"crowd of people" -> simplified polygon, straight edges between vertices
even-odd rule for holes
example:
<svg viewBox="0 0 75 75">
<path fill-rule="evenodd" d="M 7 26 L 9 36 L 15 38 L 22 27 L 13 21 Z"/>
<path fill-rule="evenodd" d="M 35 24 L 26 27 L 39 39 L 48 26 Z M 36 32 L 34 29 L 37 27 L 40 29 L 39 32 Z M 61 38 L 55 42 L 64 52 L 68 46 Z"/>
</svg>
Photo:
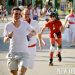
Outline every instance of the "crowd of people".
<svg viewBox="0 0 75 75">
<path fill-rule="evenodd" d="M 7 18 L 8 14 L 8 13 L 5 7 L 3 5 L 0 9 L 0 19 L 3 23 L 5 20 L 5 18 L 8 22 L 8 16 Z"/>
<path fill-rule="evenodd" d="M 3 37 L 4 35 L 4 43 L 8 43 L 9 41 L 9 51 L 7 55 L 7 64 L 10 71 L 11 75 L 25 75 L 27 70 L 27 68 L 33 68 L 35 58 L 36 54 L 36 46 L 37 40 L 36 35 L 38 36 L 39 46 L 42 47 L 42 35 L 45 29 L 47 28 L 51 31 L 49 32 L 50 42 L 50 57 L 49 66 L 53 66 L 53 58 L 54 50 L 57 50 L 57 56 L 60 63 L 62 60 L 61 54 L 62 44 L 62 40 L 63 42 L 62 37 L 63 39 L 62 34 L 62 32 L 65 32 L 66 30 L 66 24 L 68 20 L 68 26 L 70 35 L 66 37 L 71 37 L 70 42 L 71 40 L 72 45 L 75 46 L 75 28 L 74 30 L 75 26 L 74 27 L 75 23 L 74 17 L 75 19 L 75 14 L 74 14 L 72 9 L 71 12 L 68 16 L 66 16 L 65 20 L 65 24 L 63 25 L 61 21 L 56 17 L 56 12 L 52 11 L 50 11 L 50 9 L 46 8 L 44 12 L 41 12 L 41 10 L 35 6 L 33 10 L 32 5 L 33 4 L 29 4 L 28 6 L 23 9 L 21 9 L 18 7 L 16 7 L 12 8 L 11 14 L 12 16 L 12 20 L 5 25 L 4 30 Z M 43 26 L 41 30 L 40 29 L 38 23 L 38 19 L 41 15 L 44 16 L 48 13 L 48 11 L 49 11 L 49 18 L 48 19 L 50 20 L 46 20 L 46 22 Z M 65 31 L 64 30 L 65 28 Z"/>
</svg>

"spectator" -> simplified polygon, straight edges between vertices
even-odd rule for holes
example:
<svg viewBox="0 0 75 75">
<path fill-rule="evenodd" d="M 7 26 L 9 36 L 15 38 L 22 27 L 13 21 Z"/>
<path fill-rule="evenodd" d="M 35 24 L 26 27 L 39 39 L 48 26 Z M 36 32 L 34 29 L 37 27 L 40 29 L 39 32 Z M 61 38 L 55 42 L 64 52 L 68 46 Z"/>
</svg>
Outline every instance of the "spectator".
<svg viewBox="0 0 75 75">
<path fill-rule="evenodd" d="M 29 8 L 30 14 L 30 18 L 33 19 L 33 8 L 31 3 L 27 5 L 28 10 Z"/>
<path fill-rule="evenodd" d="M 8 13 L 5 7 L 4 6 L 2 12 L 2 16 L 3 22 L 5 17 L 6 18 L 8 22 L 8 16 L 7 18 L 8 14 Z"/>
<path fill-rule="evenodd" d="M 65 18 L 65 25 L 64 23 L 65 27 L 69 27 L 68 28 L 67 32 L 65 29 L 66 32 L 64 36 L 65 38 L 67 34 L 68 34 L 67 38 L 68 37 L 67 39 L 69 39 L 66 41 L 70 42 L 70 46 L 72 47 L 75 46 L 75 16 L 74 11 L 71 7 L 71 11 L 70 9 L 69 13 Z"/>
<path fill-rule="evenodd" d="M 34 6 L 33 13 L 33 20 L 38 20 L 38 13 L 37 8 L 38 7 Z"/>
</svg>

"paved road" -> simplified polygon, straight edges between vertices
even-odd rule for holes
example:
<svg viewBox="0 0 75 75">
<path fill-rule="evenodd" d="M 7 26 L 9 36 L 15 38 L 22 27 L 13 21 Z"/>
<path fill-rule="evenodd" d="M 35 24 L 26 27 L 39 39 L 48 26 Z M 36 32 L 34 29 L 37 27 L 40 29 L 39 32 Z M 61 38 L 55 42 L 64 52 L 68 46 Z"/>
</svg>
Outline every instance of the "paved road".
<svg viewBox="0 0 75 75">
<path fill-rule="evenodd" d="M 47 38 L 49 38 L 47 34 L 48 32 L 48 30 L 47 30 L 44 35 L 44 36 L 43 40 L 44 39 L 46 43 L 46 46 L 42 46 L 44 47 L 40 50 L 38 46 L 38 42 L 37 45 L 37 50 L 35 62 L 34 68 L 31 70 L 28 69 L 27 73 L 25 74 L 28 75 L 75 75 L 75 47 L 71 47 L 67 46 L 69 45 L 67 42 L 63 41 L 63 46 L 62 55 L 62 59 L 63 59 L 61 63 L 57 61 L 59 60 L 57 59 L 56 54 L 57 54 L 55 51 L 54 58 L 54 66 L 53 67 L 49 66 L 51 67 L 48 66 L 49 60 L 49 48 L 50 44 L 49 43 L 49 39 Z M 4 24 L 6 23 L 0 23 L 0 37 L 1 35 L 0 40 L 0 75 L 9 75 L 9 72 L 7 68 L 6 59 L 5 57 L 8 51 L 8 44 L 4 44 L 3 42 L 2 31 L 3 33 Z"/>
<path fill-rule="evenodd" d="M 48 50 L 45 49 L 44 51 L 40 51 L 36 53 L 36 56 L 34 68 L 31 70 L 29 68 L 26 74 L 27 75 L 75 75 L 75 50 L 73 49 L 63 49 L 62 54 L 62 62 L 58 62 L 58 58 L 56 57 L 56 53 L 55 51 L 54 58 L 54 66 L 48 66 L 49 60 L 49 54 Z M 4 53 L 0 53 L 0 75 L 9 75 L 9 71 L 7 67 L 5 56 L 6 56 L 6 52 L 2 52 Z"/>
</svg>

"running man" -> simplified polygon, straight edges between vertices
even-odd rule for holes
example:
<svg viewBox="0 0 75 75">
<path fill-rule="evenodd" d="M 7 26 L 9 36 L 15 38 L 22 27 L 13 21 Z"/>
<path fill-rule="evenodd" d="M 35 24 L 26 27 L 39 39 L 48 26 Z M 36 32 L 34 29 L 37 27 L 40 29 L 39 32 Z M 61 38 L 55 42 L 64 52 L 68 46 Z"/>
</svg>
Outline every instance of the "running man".
<svg viewBox="0 0 75 75">
<path fill-rule="evenodd" d="M 7 61 L 8 67 L 10 71 L 11 75 L 25 75 L 26 72 L 29 65 L 28 61 L 29 63 L 29 57 L 28 46 L 27 35 L 27 31 L 33 32 L 34 31 L 35 32 L 31 26 L 27 25 L 27 23 L 23 21 L 20 20 L 21 16 L 21 12 L 20 8 L 16 7 L 15 6 L 12 10 L 12 14 L 11 12 L 12 16 L 12 21 L 6 24 L 4 30 L 4 43 L 8 42 L 9 41 L 10 42 L 9 47 L 9 51 L 7 57 L 8 60 Z"/>
</svg>

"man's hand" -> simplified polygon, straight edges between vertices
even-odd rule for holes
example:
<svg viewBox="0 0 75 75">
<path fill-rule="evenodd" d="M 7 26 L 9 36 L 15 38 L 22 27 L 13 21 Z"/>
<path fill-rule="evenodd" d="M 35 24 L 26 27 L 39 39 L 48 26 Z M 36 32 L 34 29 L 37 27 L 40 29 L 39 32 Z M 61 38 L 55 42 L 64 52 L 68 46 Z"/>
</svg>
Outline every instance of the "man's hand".
<svg viewBox="0 0 75 75">
<path fill-rule="evenodd" d="M 11 39 L 13 35 L 13 32 L 9 32 L 7 36 L 4 37 L 3 42 L 6 43 L 10 40 L 8 39 Z"/>
<path fill-rule="evenodd" d="M 12 38 L 13 34 L 13 32 L 9 32 L 8 35 L 9 38 Z"/>
</svg>

